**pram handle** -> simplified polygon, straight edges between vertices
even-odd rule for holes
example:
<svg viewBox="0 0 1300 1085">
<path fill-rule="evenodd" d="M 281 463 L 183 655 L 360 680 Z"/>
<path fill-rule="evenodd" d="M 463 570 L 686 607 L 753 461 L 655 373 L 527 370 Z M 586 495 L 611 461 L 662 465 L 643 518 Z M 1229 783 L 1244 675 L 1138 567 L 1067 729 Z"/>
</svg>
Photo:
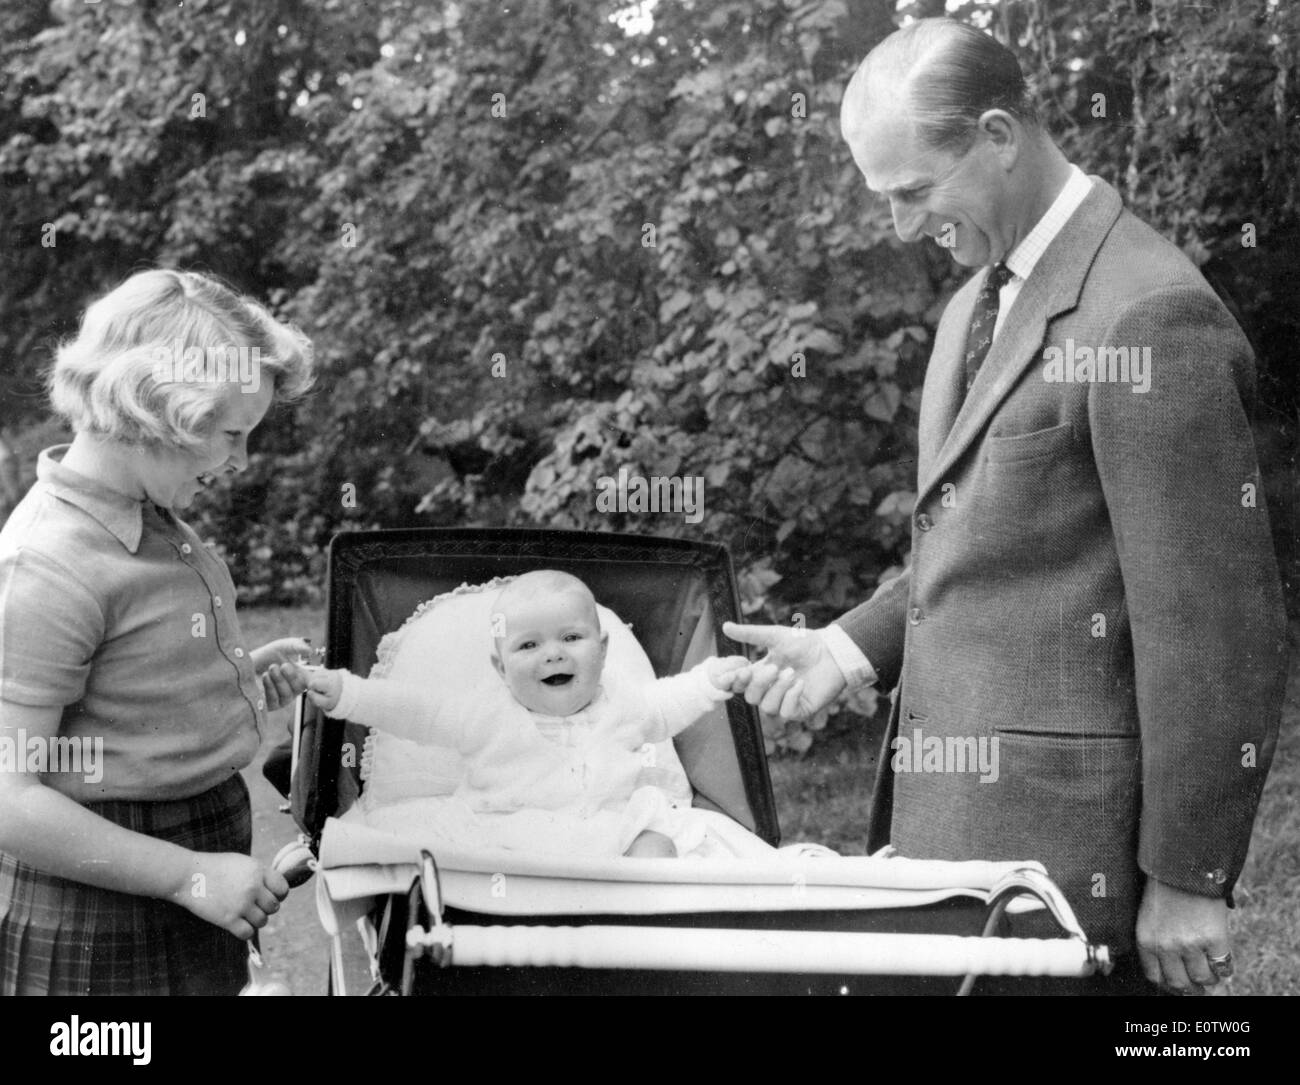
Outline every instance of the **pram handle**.
<svg viewBox="0 0 1300 1085">
<path fill-rule="evenodd" d="M 1027 893 L 1042 901 L 1070 937 L 1063 939 L 1003 938 L 921 934 L 852 933 L 788 930 L 694 929 L 620 926 L 451 926 L 444 924 L 440 878 L 433 854 L 422 850 L 418 886 L 431 927 L 413 925 L 407 929 L 403 992 L 410 993 L 413 960 L 426 954 L 439 966 L 565 967 L 919 976 L 1031 976 L 1086 977 L 1112 970 L 1107 948 L 1090 945 L 1067 901 L 1046 875 L 1029 867 L 1012 871 L 994 885 L 989 894 L 990 914 L 1001 911 L 1012 897 Z"/>
<path fill-rule="evenodd" d="M 316 861 L 305 840 L 301 838 L 287 844 L 279 850 L 269 866 L 283 876 L 291 889 L 296 888 L 309 879 L 316 870 Z M 280 978 L 272 975 L 262 955 L 259 936 L 256 931 L 248 945 L 249 981 L 239 994 L 256 996 L 292 994 L 289 986 Z"/>
<path fill-rule="evenodd" d="M 316 868 L 316 860 L 305 839 L 301 838 L 287 844 L 281 848 L 272 861 L 271 867 L 285 878 L 291 889 L 296 888 L 310 879 Z"/>
<path fill-rule="evenodd" d="M 1024 867 L 1011 871 L 996 882 L 989 891 L 988 903 L 990 913 L 1003 907 L 1010 899 L 1023 895 L 1029 895 L 1043 903 L 1058 924 L 1070 937 L 1087 944 L 1087 937 L 1069 903 L 1059 888 L 1045 873 L 1030 867 Z"/>
<path fill-rule="evenodd" d="M 544 967 L 907 976 L 1028 976 L 1087 977 L 1110 967 L 1106 947 L 1091 947 L 1072 939 L 986 938 L 953 935 L 611 926 L 560 927 L 459 925 L 439 931 L 408 930 L 407 945 L 416 954 L 430 950 L 440 963 L 467 966 Z"/>
</svg>

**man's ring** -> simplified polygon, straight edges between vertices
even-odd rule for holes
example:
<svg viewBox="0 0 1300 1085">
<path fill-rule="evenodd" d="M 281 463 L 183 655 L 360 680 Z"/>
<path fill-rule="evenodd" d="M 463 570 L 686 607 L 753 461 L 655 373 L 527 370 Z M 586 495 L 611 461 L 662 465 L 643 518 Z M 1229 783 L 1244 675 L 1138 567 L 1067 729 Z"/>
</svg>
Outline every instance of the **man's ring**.
<svg viewBox="0 0 1300 1085">
<path fill-rule="evenodd" d="M 1215 976 L 1221 979 L 1226 979 L 1233 974 L 1232 956 L 1230 952 L 1218 956 L 1207 956 L 1208 963 Z"/>
</svg>

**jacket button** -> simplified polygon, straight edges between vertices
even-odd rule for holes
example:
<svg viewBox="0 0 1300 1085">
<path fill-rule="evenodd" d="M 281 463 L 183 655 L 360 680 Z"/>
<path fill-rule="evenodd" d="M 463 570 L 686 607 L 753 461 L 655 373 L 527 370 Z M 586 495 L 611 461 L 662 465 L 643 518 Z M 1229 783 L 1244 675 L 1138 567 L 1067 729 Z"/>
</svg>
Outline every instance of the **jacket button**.
<svg viewBox="0 0 1300 1085">
<path fill-rule="evenodd" d="M 912 607 L 909 613 L 909 622 L 913 625 L 919 625 L 923 618 L 922 612 L 919 607 Z"/>
<path fill-rule="evenodd" d="M 920 513 L 916 519 L 916 526 L 922 531 L 928 531 L 933 527 L 933 522 L 927 513 Z"/>
<path fill-rule="evenodd" d="M 192 548 L 190 544 L 184 543 L 181 547 L 182 553 L 187 555 L 192 552 Z"/>
<path fill-rule="evenodd" d="M 1221 869 L 1215 869 L 1211 876 L 1216 885 L 1223 885 L 1226 881 L 1226 873 Z"/>
<path fill-rule="evenodd" d="M 219 608 L 223 606 L 222 598 L 219 596 L 214 596 L 214 603 L 215 607 Z"/>
<path fill-rule="evenodd" d="M 243 650 L 242 647 L 237 647 L 234 651 L 235 656 L 238 658 L 243 658 L 245 654 L 244 648 Z"/>
</svg>

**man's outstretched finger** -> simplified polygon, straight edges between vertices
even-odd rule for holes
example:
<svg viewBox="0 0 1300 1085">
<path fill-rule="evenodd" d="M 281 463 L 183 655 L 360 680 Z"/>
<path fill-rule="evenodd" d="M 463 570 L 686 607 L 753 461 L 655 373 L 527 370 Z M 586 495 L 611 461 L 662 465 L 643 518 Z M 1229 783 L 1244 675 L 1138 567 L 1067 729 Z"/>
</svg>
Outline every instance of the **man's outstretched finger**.
<svg viewBox="0 0 1300 1085">
<path fill-rule="evenodd" d="M 786 632 L 785 627 L 766 625 L 744 625 L 729 621 L 723 623 L 722 630 L 724 636 L 740 643 L 762 648 L 773 648 L 778 642 L 778 635 Z"/>
</svg>

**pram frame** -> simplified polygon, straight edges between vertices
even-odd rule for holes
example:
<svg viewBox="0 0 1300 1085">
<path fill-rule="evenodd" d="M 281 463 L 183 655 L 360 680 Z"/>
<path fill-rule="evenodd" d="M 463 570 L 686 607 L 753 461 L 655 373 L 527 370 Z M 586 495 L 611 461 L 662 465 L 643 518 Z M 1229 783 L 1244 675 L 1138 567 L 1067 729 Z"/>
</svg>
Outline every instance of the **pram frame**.
<svg viewBox="0 0 1300 1085">
<path fill-rule="evenodd" d="M 536 529 L 417 528 L 336 534 L 328 550 L 326 666 L 334 668 L 353 666 L 354 632 L 349 596 L 359 572 L 370 562 L 425 556 L 430 538 L 439 539 L 440 557 L 470 557 L 520 565 L 516 571 L 547 566 L 565 567 L 576 563 L 653 561 L 658 564 L 705 569 L 710 604 L 717 624 L 742 619 L 730 554 L 720 545 L 672 538 Z M 310 705 L 304 705 L 300 723 L 296 723 L 290 807 L 296 823 L 317 850 L 325 818 L 335 813 L 350 796 L 340 795 L 346 723 L 328 718 Z M 758 710 L 737 697 L 725 705 L 755 833 L 770 844 L 778 844 L 780 835 Z M 555 549 L 567 549 L 564 559 L 555 558 Z"/>
<path fill-rule="evenodd" d="M 465 962 L 465 947 L 472 945 L 475 964 L 541 965 L 516 975 L 570 977 L 583 974 L 580 967 L 619 970 L 618 951 L 604 963 L 591 964 L 608 956 L 609 934 L 649 939 L 681 938 L 684 927 L 714 928 L 715 938 L 758 944 L 745 933 L 755 917 L 674 915 L 667 926 L 638 926 L 638 917 L 615 916 L 616 927 L 599 928 L 602 918 L 597 912 L 576 917 L 591 932 L 571 931 L 565 917 L 546 915 L 556 926 L 529 920 L 501 926 L 496 918 L 444 910 L 434 857 L 426 852 L 405 893 L 392 893 L 359 922 L 370 951 L 374 993 L 411 993 L 423 961 L 440 973 L 483 974 L 484 968 L 447 968 Z M 585 563 L 636 561 L 703 571 L 717 640 L 722 622 L 741 618 L 732 560 L 723 546 L 668 538 L 532 529 L 404 529 L 336 535 L 329 550 L 327 666 L 363 668 L 354 639 L 353 587 L 369 563 L 431 559 L 430 544 L 436 542 L 438 559 L 459 558 L 492 563 L 497 576 L 543 567 L 575 568 Z M 1092 975 L 1111 971 L 1106 948 L 1090 945 L 1060 892 L 1038 868 L 993 888 L 983 909 L 983 935 L 964 917 L 961 937 L 925 934 L 871 935 L 849 926 L 855 952 L 885 952 L 898 961 L 897 947 L 960 943 L 967 960 L 987 960 L 988 942 L 1027 943 L 1024 938 L 987 938 L 996 931 L 1008 932 L 1003 912 L 1008 898 L 1025 893 L 1042 901 L 1067 937 L 1048 953 L 1071 947 L 1047 969 L 1034 972 L 1031 959 L 1042 959 L 1035 946 L 990 970 L 1005 975 Z M 301 701 L 295 723 L 291 810 L 313 852 L 318 853 L 325 821 L 354 795 L 346 792 L 357 783 L 342 761 L 346 729 L 352 725 L 326 718 Z M 774 846 L 781 839 L 757 711 L 738 697 L 727 702 L 727 718 L 753 831 Z M 322 877 L 316 888 L 322 923 L 333 935 L 329 989 L 342 993 L 344 987 L 339 918 Z M 764 933 L 808 944 L 805 933 L 767 925 Z M 643 978 L 654 965 L 643 951 L 626 975 Z M 780 971 L 771 961 L 753 960 L 746 970 L 759 975 Z M 961 975 L 956 965 L 946 961 L 925 976 Z M 804 969 L 838 984 L 826 965 Z M 458 961 L 453 930 L 460 932 L 461 957 Z M 412 595 L 415 604 L 437 592 Z M 619 990 L 603 982 L 596 990 Z M 390 615 L 382 632 L 394 629 Z M 818 922 L 834 922 L 827 913 Z"/>
</svg>

